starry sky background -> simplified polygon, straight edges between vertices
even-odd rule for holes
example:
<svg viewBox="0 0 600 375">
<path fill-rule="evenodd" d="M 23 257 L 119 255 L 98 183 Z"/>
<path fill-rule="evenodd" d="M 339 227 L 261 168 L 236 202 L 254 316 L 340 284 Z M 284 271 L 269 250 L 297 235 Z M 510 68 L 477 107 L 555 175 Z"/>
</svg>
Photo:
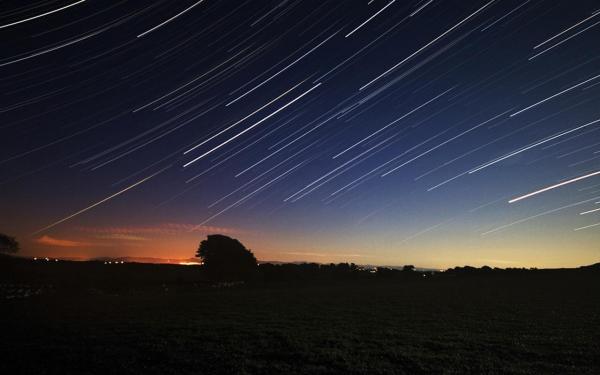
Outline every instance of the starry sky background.
<svg viewBox="0 0 600 375">
<path fill-rule="evenodd" d="M 600 131 L 600 85 L 600 4 L 596 1 L 455 1 L 451 0 L 391 1 L 378 0 L 326 1 L 85 1 L 3 1 L 0 7 L 0 231 L 17 236 L 24 255 L 76 257 L 119 256 L 191 258 L 199 242 L 207 233 L 223 233 L 238 238 L 264 260 L 335 262 L 436 267 L 464 265 L 561 267 L 595 263 L 600 257 L 600 191 Z M 510 204 L 508 200 L 578 177 L 592 175 Z"/>
</svg>

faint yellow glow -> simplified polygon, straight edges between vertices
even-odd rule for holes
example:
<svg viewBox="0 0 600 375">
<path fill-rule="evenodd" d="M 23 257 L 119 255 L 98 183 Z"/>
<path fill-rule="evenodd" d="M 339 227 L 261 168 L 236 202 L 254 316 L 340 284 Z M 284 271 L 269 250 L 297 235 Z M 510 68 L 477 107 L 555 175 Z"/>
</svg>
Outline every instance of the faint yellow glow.
<svg viewBox="0 0 600 375">
<path fill-rule="evenodd" d="M 179 265 L 201 265 L 204 263 L 200 262 L 179 262 Z"/>
</svg>

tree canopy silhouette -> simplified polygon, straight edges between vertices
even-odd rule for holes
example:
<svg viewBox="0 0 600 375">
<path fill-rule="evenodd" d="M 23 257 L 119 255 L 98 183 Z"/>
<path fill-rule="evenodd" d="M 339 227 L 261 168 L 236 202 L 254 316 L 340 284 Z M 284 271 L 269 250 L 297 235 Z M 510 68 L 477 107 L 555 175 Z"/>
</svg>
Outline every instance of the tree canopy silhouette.
<svg viewBox="0 0 600 375">
<path fill-rule="evenodd" d="M 251 276 L 257 266 L 257 262 L 255 257 L 251 251 L 247 249 L 237 240 L 224 235 L 217 234 L 213 235 L 208 235 L 206 239 L 201 242 L 196 254 L 196 256 L 202 259 L 204 268 L 211 279 L 222 281 L 235 281 L 244 280 Z"/>
<path fill-rule="evenodd" d="M 4 234 L 0 233 L 0 253 L 12 254 L 17 253 L 19 249 L 19 245 L 15 238 Z"/>
</svg>

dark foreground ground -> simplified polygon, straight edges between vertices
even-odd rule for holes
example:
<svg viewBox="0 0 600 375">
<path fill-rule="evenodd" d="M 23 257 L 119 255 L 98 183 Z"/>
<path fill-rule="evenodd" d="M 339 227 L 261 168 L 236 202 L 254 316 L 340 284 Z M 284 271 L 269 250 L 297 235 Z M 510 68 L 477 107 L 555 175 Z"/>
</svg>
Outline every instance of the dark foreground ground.
<svg viewBox="0 0 600 375">
<path fill-rule="evenodd" d="M 598 272 L 571 271 L 565 270 L 509 275 L 482 275 L 401 280 L 378 279 L 321 281 L 317 283 L 262 282 L 225 288 L 217 288 L 185 279 L 178 283 L 119 288 L 91 288 L 84 273 L 68 285 L 51 286 L 42 278 L 3 281 L 4 298 L 0 300 L 0 320 L 2 324 L 0 374 L 98 374 L 121 373 L 144 374 L 364 374 L 417 374 L 421 373 L 466 374 L 472 373 L 505 374 L 600 374 L 600 278 Z M 7 297 L 17 287 L 23 295 Z"/>
</svg>

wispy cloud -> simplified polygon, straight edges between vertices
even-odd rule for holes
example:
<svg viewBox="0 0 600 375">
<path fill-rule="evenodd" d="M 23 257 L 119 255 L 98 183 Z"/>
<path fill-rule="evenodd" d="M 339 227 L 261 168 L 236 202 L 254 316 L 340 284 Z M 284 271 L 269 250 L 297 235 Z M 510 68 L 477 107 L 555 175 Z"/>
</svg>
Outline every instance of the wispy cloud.
<svg viewBox="0 0 600 375">
<path fill-rule="evenodd" d="M 343 258 L 352 257 L 364 257 L 364 255 L 360 254 L 348 254 L 328 253 L 306 252 L 285 252 L 282 254 L 293 255 L 305 256 L 324 257 L 345 257 Z"/>
<path fill-rule="evenodd" d="M 510 260 L 492 259 L 477 259 L 478 262 L 488 262 L 494 264 L 516 264 L 516 262 Z"/>
<path fill-rule="evenodd" d="M 34 240 L 36 243 L 44 245 L 60 247 L 87 247 L 92 245 L 91 243 L 71 240 L 53 237 L 46 235 L 44 235 Z"/>
<path fill-rule="evenodd" d="M 239 234 L 245 232 L 235 228 L 212 226 L 198 226 L 194 224 L 178 223 L 160 223 L 162 224 L 143 226 L 134 226 L 80 227 L 75 228 L 83 232 L 109 236 L 114 236 L 114 239 L 119 239 L 118 236 L 139 236 L 141 240 L 142 235 L 175 235 L 185 233 L 200 233 Z M 122 239 L 134 239 L 132 238 L 119 238 Z"/>
<path fill-rule="evenodd" d="M 104 240 L 113 240 L 134 241 L 144 241 L 148 240 L 148 238 L 140 236 L 128 234 L 120 233 L 108 233 L 106 234 L 100 234 L 95 236 L 96 238 Z"/>
</svg>

